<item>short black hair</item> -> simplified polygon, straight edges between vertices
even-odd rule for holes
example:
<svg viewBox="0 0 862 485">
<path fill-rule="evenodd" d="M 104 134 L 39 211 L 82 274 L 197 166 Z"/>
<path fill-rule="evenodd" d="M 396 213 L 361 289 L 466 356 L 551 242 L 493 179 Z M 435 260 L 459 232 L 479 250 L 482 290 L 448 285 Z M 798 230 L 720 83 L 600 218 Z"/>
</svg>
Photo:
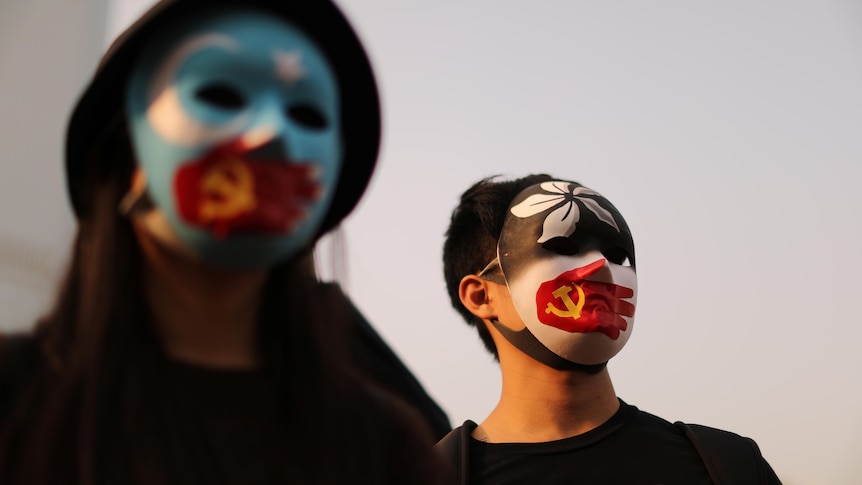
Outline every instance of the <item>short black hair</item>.
<svg viewBox="0 0 862 485">
<path fill-rule="evenodd" d="M 494 176 L 483 179 L 473 185 L 462 194 L 458 206 L 453 210 L 445 237 L 443 249 L 443 261 L 444 275 L 451 304 L 469 324 L 476 328 L 485 347 L 499 361 L 497 349 L 489 332 L 481 320 L 464 307 L 459 296 L 460 281 L 465 275 L 476 274 L 497 256 L 497 244 L 507 213 L 508 208 L 515 196 L 528 187 L 540 183 L 558 179 L 546 174 L 533 174 L 517 179 L 497 182 L 493 180 L 500 176 Z"/>
</svg>

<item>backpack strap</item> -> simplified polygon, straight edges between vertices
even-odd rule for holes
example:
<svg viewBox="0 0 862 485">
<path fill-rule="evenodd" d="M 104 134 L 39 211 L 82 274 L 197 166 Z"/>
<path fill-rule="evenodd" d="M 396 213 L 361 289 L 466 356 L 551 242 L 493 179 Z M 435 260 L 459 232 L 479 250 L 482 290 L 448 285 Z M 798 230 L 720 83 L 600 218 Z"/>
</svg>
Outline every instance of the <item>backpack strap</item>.
<svg viewBox="0 0 862 485">
<path fill-rule="evenodd" d="M 454 429 L 444 436 L 437 444 L 435 448 L 453 468 L 458 479 L 458 485 L 468 485 L 470 476 L 469 471 L 469 446 L 472 432 L 476 429 L 477 424 L 470 420 L 466 420 L 463 425 Z"/>
<path fill-rule="evenodd" d="M 715 485 L 752 485 L 780 483 L 763 458 L 757 444 L 751 439 L 726 431 L 701 425 L 689 424 L 678 421 L 673 424 L 683 431 L 686 437 L 691 441 L 702 460 L 712 480 Z"/>
</svg>

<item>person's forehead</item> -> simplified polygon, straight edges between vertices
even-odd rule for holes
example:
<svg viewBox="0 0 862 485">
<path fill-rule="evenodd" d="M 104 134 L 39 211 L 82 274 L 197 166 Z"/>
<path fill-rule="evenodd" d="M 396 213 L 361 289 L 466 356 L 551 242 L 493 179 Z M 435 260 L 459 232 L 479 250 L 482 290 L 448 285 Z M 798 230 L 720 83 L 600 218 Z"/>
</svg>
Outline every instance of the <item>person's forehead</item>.
<svg viewBox="0 0 862 485">
<path fill-rule="evenodd" d="M 272 55 L 274 49 L 293 50 L 300 50 L 317 53 L 319 50 L 313 40 L 299 27 L 286 20 L 264 11 L 240 7 L 232 7 L 214 11 L 199 17 L 178 19 L 158 32 L 149 43 L 149 48 L 145 50 L 145 57 L 163 56 L 180 46 L 184 46 L 193 43 L 199 43 L 206 47 L 215 47 L 229 53 L 248 56 L 261 55 Z"/>
<path fill-rule="evenodd" d="M 571 255 L 594 249 L 603 252 L 616 248 L 632 259 L 634 248 L 630 232 L 622 216 L 609 200 L 596 191 L 572 181 L 554 180 L 533 185 L 520 192 L 510 204 L 498 243 L 498 253 L 507 276 L 511 270 L 535 260 L 553 257 L 557 255 Z"/>
</svg>

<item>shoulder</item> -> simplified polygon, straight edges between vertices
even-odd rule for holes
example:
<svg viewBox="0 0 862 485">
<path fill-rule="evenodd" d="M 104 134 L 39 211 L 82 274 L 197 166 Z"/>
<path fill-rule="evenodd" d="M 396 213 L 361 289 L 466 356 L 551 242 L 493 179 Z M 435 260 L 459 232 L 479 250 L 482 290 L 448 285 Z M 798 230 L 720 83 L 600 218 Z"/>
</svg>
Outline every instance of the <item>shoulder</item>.
<svg viewBox="0 0 862 485">
<path fill-rule="evenodd" d="M 403 399 L 419 412 L 431 428 L 435 441 L 452 429 L 448 418 L 440 406 L 427 392 L 412 372 L 396 354 L 338 285 L 331 283 L 316 283 L 316 289 L 333 305 L 341 305 L 348 322 L 349 344 L 352 357 L 364 374 L 370 379 L 394 393 Z"/>
<path fill-rule="evenodd" d="M 715 483 L 748 484 L 780 484 L 780 481 L 762 455 L 758 446 L 754 440 L 730 431 L 703 425 L 686 423 L 678 421 L 672 423 L 660 417 L 638 409 L 621 401 L 623 406 L 628 406 L 631 410 L 631 421 L 640 429 L 657 436 L 663 436 L 666 444 L 675 443 L 679 446 L 683 443 L 695 452 Z"/>
<path fill-rule="evenodd" d="M 369 403 L 375 410 L 369 415 L 374 421 L 373 426 L 378 430 L 370 436 L 377 436 L 376 445 L 384 455 L 388 457 L 388 475 L 394 483 L 409 483 L 433 485 L 451 483 L 448 465 L 433 448 L 434 440 L 432 431 L 425 419 L 415 408 L 399 396 L 389 391 L 372 386 L 369 390 Z"/>
<path fill-rule="evenodd" d="M 627 403 L 620 398 L 621 407 L 619 413 L 625 416 L 627 421 L 640 423 L 638 424 L 654 427 L 660 427 L 670 429 L 674 429 L 674 424 L 668 420 L 646 411 L 639 409 L 637 406 Z"/>
<path fill-rule="evenodd" d="M 715 479 L 716 483 L 745 483 L 780 484 L 780 480 L 763 456 L 758 446 L 754 440 L 730 431 L 702 425 L 685 423 L 677 421 L 673 424 L 681 430 L 692 443 L 703 461 L 711 476 Z"/>
</svg>

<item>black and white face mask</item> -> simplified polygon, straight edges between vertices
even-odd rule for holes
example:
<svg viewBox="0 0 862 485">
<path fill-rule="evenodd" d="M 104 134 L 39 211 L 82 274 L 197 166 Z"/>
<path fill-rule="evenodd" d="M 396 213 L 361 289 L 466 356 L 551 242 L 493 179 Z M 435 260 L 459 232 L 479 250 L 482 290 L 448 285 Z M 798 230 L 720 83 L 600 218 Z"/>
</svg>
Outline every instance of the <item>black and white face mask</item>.
<svg viewBox="0 0 862 485">
<path fill-rule="evenodd" d="M 509 209 L 498 244 L 498 261 L 516 309 L 526 328 L 517 332 L 497 321 L 493 323 L 513 345 L 537 360 L 558 369 L 572 368 L 571 364 L 592 365 L 605 363 L 620 351 L 631 334 L 636 303 L 637 287 L 632 236 L 622 216 L 609 201 L 596 192 L 573 182 L 551 181 L 529 187 L 516 196 Z M 493 261 L 480 276 L 490 279 L 486 274 L 494 266 Z"/>
</svg>

